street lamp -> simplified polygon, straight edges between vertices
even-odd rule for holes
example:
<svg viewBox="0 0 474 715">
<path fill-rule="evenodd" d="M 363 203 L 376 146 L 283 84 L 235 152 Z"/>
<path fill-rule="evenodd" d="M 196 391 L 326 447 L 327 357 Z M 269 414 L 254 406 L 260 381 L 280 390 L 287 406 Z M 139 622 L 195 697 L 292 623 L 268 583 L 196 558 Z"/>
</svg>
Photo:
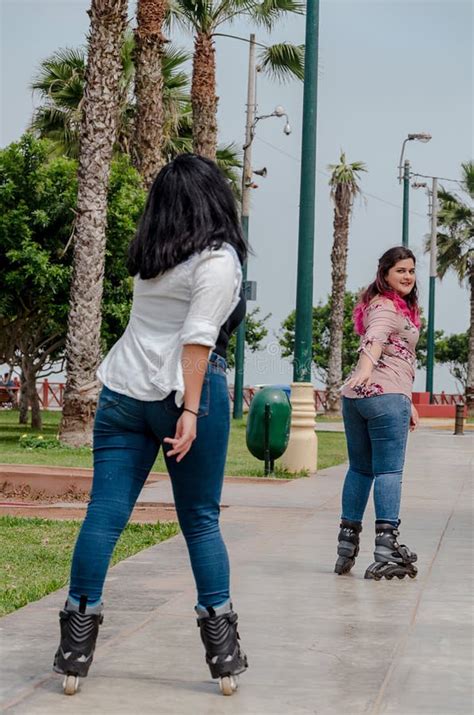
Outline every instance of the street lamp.
<svg viewBox="0 0 474 715">
<path fill-rule="evenodd" d="M 435 351 L 435 289 L 437 273 L 437 219 L 438 197 L 438 181 L 437 177 L 432 177 L 432 189 L 430 190 L 425 182 L 417 183 L 412 184 L 414 188 L 426 188 L 430 204 L 429 211 L 431 222 L 430 247 L 430 266 L 429 289 L 428 324 L 427 339 L 427 349 L 426 392 L 430 392 L 430 403 L 433 402 L 434 353 Z"/>
<path fill-rule="evenodd" d="M 399 183 L 403 183 L 403 209 L 402 232 L 402 244 L 407 247 L 408 246 L 409 230 L 409 200 L 410 164 L 409 160 L 403 161 L 406 143 L 414 140 L 426 143 L 432 139 L 431 134 L 424 132 L 418 133 L 409 133 L 403 142 L 398 169 L 399 169 L 398 177 Z"/>
<path fill-rule="evenodd" d="M 272 117 L 285 118 L 286 122 L 283 129 L 284 134 L 288 136 L 291 132 L 288 116 L 284 108 L 279 105 L 269 114 L 257 116 L 256 89 L 256 81 L 258 69 L 255 62 L 255 52 L 256 46 L 255 35 L 251 33 L 249 45 L 249 62 L 247 96 L 246 126 L 243 161 L 242 182 L 241 219 L 242 230 L 245 240 L 248 241 L 249 234 L 250 190 L 256 187 L 252 179 L 254 172 L 263 177 L 267 175 L 266 167 L 256 172 L 252 171 L 251 158 L 251 150 L 258 122 Z M 243 397 L 245 350 L 245 317 L 237 329 L 236 338 L 233 419 L 239 419 L 243 418 Z M 255 298 L 255 294 L 251 293 L 251 285 L 247 281 L 247 262 L 243 267 L 243 280 L 244 292 L 247 299 Z"/>
<path fill-rule="evenodd" d="M 319 0 L 313 0 L 306 5 L 305 61 L 304 84 L 300 194 L 296 306 L 293 373 L 293 382 L 291 387 L 292 419 L 289 445 L 282 459 L 283 466 L 291 472 L 307 471 L 314 472 L 317 466 L 317 440 L 315 430 L 314 388 L 311 382 L 312 344 L 313 282 L 315 220 L 316 166 L 317 99 L 319 27 Z"/>
</svg>

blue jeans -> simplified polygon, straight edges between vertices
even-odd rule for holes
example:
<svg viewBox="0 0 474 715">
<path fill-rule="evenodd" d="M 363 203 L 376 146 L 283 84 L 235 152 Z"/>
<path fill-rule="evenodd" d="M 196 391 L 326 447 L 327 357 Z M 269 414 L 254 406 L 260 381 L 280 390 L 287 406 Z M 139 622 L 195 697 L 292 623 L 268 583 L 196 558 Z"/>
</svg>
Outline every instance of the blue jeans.
<svg viewBox="0 0 474 715">
<path fill-rule="evenodd" d="M 104 386 L 100 396 L 94 427 L 94 473 L 90 504 L 76 543 L 72 563 L 69 595 L 78 601 L 84 595 L 90 604 L 101 598 L 105 578 L 114 547 L 128 520 L 165 437 L 174 437 L 176 424 L 183 409 L 176 407 L 173 392 L 162 401 L 144 402 L 112 391 Z M 203 385 L 197 423 L 197 436 L 188 454 L 177 464 L 175 457 L 165 457 L 171 445 L 164 445 L 164 454 L 172 485 L 178 519 L 187 545 L 197 588 L 199 603 L 204 606 L 216 606 L 229 599 L 229 565 L 227 552 L 219 528 L 220 503 L 230 426 L 229 402 L 224 359 L 212 353 Z"/>
<path fill-rule="evenodd" d="M 345 479 L 342 496 L 342 518 L 358 522 L 362 521 L 372 485 L 374 482 L 374 502 L 377 521 L 389 522 L 398 526 L 401 496 L 401 488 L 407 438 L 411 412 L 411 403 L 408 397 L 402 394 L 386 394 L 365 398 L 355 399 L 343 398 L 343 416 L 348 449 L 350 466 Z"/>
</svg>

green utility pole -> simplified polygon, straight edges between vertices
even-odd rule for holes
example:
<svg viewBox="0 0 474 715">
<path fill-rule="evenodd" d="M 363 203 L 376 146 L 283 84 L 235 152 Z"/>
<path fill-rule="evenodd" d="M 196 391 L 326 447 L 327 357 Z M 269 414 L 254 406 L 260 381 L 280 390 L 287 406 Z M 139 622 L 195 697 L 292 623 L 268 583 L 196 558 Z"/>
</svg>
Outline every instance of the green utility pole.
<svg viewBox="0 0 474 715">
<path fill-rule="evenodd" d="M 241 222 L 244 238 L 248 243 L 249 233 L 250 193 L 250 186 L 252 182 L 251 150 L 252 144 L 252 128 L 255 120 L 256 108 L 256 98 L 255 35 L 251 33 L 249 45 L 249 58 L 245 139 L 243 163 L 242 186 Z M 237 329 L 236 338 L 233 419 L 239 419 L 243 418 L 243 398 L 244 376 L 245 346 L 245 317 Z M 243 284 L 245 292 L 247 277 L 247 262 L 243 267 Z"/>
<path fill-rule="evenodd" d="M 408 248 L 409 242 L 409 201 L 410 179 L 410 164 L 409 160 L 405 160 L 404 164 L 403 183 L 403 215 L 402 238 L 402 245 Z"/>
<path fill-rule="evenodd" d="M 294 382 L 311 382 L 312 343 L 313 275 L 314 251 L 316 172 L 317 95 L 318 70 L 319 0 L 308 0 L 306 16 L 305 63 L 303 110 L 302 150 L 300 191 L 297 284 L 295 333 L 294 368 Z"/>
<path fill-rule="evenodd" d="M 436 177 L 433 177 L 432 184 L 431 228 L 430 253 L 429 303 L 428 316 L 427 356 L 426 391 L 430 393 L 430 403 L 433 403 L 433 376 L 434 370 L 435 330 L 435 284 L 437 273 L 437 211 L 438 181 Z"/>
</svg>

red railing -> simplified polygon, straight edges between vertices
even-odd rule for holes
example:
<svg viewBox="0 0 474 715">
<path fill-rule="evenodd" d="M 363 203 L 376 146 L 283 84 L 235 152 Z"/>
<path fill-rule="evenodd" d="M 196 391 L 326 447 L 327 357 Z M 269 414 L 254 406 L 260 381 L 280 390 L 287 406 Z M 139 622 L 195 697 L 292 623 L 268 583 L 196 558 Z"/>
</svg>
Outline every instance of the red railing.
<svg viewBox="0 0 474 715">
<path fill-rule="evenodd" d="M 63 396 L 65 383 L 54 383 L 44 379 L 43 381 L 35 383 L 40 404 L 42 409 L 61 409 L 63 404 Z M 15 406 L 17 405 L 20 387 L 10 386 L 0 386 L 0 404 Z"/>
<path fill-rule="evenodd" d="M 465 404 L 466 400 L 465 395 L 461 394 L 447 394 L 443 392 L 439 394 L 433 394 L 433 404 L 438 405 L 448 405 Z"/>
<path fill-rule="evenodd" d="M 51 383 L 46 379 L 41 383 L 37 385 L 37 391 L 40 402 L 43 409 L 57 409 L 62 408 L 63 402 L 63 396 L 65 385 L 65 383 Z"/>
</svg>

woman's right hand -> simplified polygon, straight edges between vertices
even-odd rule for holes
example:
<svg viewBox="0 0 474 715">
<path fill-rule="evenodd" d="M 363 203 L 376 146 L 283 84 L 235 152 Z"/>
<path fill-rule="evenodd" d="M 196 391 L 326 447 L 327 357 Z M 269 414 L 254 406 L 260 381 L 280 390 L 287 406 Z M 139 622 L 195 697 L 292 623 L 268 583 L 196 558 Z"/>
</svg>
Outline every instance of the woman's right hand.
<svg viewBox="0 0 474 715">
<path fill-rule="evenodd" d="M 166 453 L 167 457 L 175 456 L 177 462 L 180 462 L 189 451 L 196 437 L 197 417 L 190 412 L 184 411 L 178 420 L 176 426 L 175 438 L 168 437 L 163 440 L 165 443 L 169 444 L 173 447 Z"/>
<path fill-rule="evenodd" d="M 371 377 L 372 371 L 372 366 L 362 366 L 357 368 L 354 374 L 350 377 L 346 383 L 346 385 L 352 389 L 356 388 L 355 387 L 364 385 L 368 383 Z"/>
</svg>

